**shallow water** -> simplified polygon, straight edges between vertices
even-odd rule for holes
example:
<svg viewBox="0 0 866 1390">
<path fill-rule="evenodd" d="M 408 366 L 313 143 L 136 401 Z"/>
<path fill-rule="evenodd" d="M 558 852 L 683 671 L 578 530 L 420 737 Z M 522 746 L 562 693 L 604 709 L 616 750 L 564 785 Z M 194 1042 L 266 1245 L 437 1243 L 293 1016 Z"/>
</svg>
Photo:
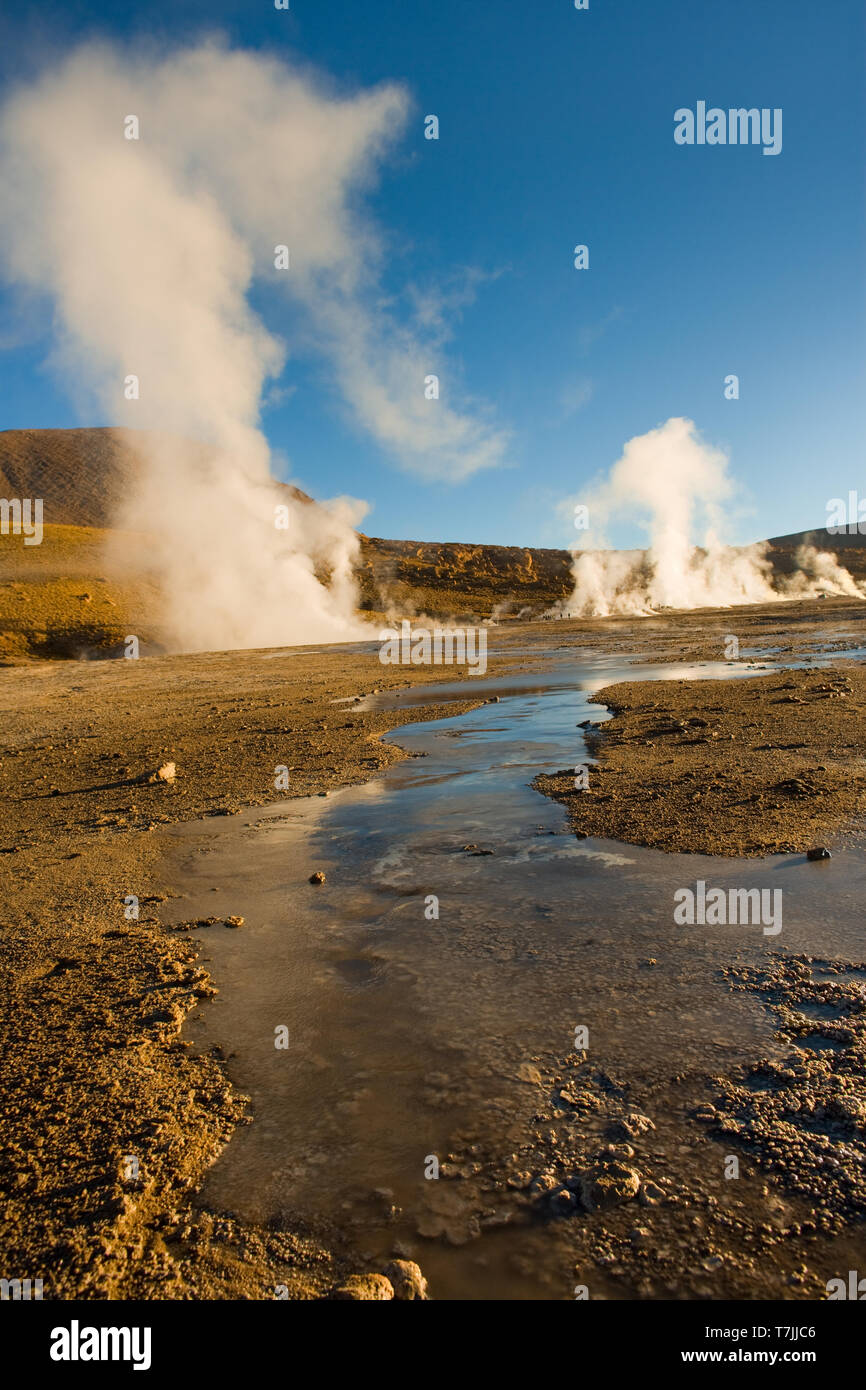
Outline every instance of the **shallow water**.
<svg viewBox="0 0 866 1390">
<path fill-rule="evenodd" d="M 665 853 L 601 840 L 576 840 L 562 809 L 530 787 L 537 773 L 590 763 L 579 722 L 608 717 L 588 696 L 615 680 L 753 675 L 754 670 L 729 663 L 652 667 L 585 659 L 576 667 L 573 652 L 544 671 L 472 681 L 469 694 L 501 700 L 450 719 L 399 728 L 392 738 L 413 755 L 365 786 L 175 829 L 177 884 L 185 894 L 175 916 L 242 914 L 244 929 L 203 933 L 203 950 L 222 992 L 192 1023 L 190 1036 L 232 1052 L 231 1076 L 252 1098 L 256 1123 L 238 1132 L 207 1178 L 204 1199 L 254 1219 L 307 1220 L 360 1257 L 389 1258 L 397 1245 L 421 1263 L 438 1297 L 570 1297 L 561 1246 L 504 1211 L 477 1235 L 454 1184 L 424 1179 L 428 1159 L 474 1143 L 478 1155 L 507 1154 L 526 1137 L 540 1093 L 527 1066 L 550 1072 L 573 1051 L 575 1027 L 587 1026 L 592 1062 L 641 1092 L 678 1073 L 721 1073 L 742 1060 L 774 1055 L 774 1019 L 754 994 L 730 991 L 718 972 L 733 961 L 756 962 L 769 950 L 863 957 L 858 907 L 866 887 L 866 856 L 853 852 L 814 865 L 795 855 L 744 861 Z M 777 937 L 758 926 L 676 926 L 673 893 L 702 879 L 711 887 L 783 888 L 783 928 Z M 384 708 L 430 700 L 420 689 L 366 698 Z M 436 687 L 435 700 L 467 699 L 467 681 Z M 288 1049 L 273 1045 L 281 1025 L 289 1030 Z M 314 869 L 326 870 L 325 886 L 308 885 Z"/>
</svg>

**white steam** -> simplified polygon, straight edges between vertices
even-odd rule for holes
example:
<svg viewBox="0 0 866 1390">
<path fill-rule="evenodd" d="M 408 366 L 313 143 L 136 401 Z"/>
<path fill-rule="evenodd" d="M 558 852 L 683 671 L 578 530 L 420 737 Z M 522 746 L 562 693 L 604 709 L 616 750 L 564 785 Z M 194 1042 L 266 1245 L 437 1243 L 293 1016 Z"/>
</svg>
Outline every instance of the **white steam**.
<svg viewBox="0 0 866 1390">
<path fill-rule="evenodd" d="M 725 504 L 732 499 L 735 487 L 728 473 L 726 455 L 700 441 L 692 421 L 674 417 L 656 429 L 630 440 L 604 482 L 580 502 L 589 507 L 588 549 L 576 551 L 573 565 L 574 591 L 560 609 L 578 616 L 645 615 L 663 608 L 688 609 L 768 602 L 788 598 L 809 598 L 824 593 L 866 597 L 866 591 L 831 555 L 803 545 L 795 556 L 796 572 L 774 583 L 772 559 L 764 542 L 748 547 L 730 547 L 720 540 Z M 593 547 L 604 544 L 604 531 L 612 517 L 634 519 L 648 532 L 648 549 L 632 551 L 597 550 Z"/>
<path fill-rule="evenodd" d="M 53 362 L 86 409 L 95 402 L 112 422 L 147 431 L 140 439 L 145 465 L 116 522 L 153 537 L 149 560 L 171 605 L 165 617 L 174 643 L 187 650 L 346 639 L 358 634 L 352 568 L 363 505 L 347 500 L 315 509 L 288 496 L 271 481 L 270 451 L 258 424 L 263 388 L 281 370 L 288 350 L 267 331 L 249 300 L 250 292 L 284 296 L 286 338 L 325 353 L 352 415 L 407 467 L 453 479 L 500 461 L 505 439 L 444 403 L 424 400 L 424 375 L 443 370 L 407 332 L 395 333 L 382 305 L 380 237 L 356 206 L 389 143 L 403 128 L 407 96 L 394 85 L 343 97 L 281 62 L 208 44 L 162 57 L 133 55 L 105 45 L 86 46 L 11 97 L 0 112 L 0 251 L 10 279 L 52 299 L 56 339 Z M 140 381 L 140 399 L 126 401 L 123 381 L 132 374 Z M 131 114 L 139 119 L 140 139 L 124 139 L 124 123 Z M 273 525 L 279 503 L 291 510 L 288 531 Z M 276 247 L 289 247 L 290 269 L 275 269 Z"/>
</svg>

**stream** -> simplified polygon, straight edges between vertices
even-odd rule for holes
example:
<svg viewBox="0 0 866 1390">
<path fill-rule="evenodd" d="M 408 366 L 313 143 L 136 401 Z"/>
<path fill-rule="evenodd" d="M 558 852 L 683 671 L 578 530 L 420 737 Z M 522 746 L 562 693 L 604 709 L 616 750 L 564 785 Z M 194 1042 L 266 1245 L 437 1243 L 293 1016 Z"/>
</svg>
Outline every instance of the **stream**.
<svg viewBox="0 0 866 1390">
<path fill-rule="evenodd" d="M 208 1174 L 201 1200 L 257 1221 L 283 1220 L 320 1233 L 361 1260 L 385 1262 L 396 1253 L 419 1260 L 437 1298 L 568 1298 L 574 1279 L 566 1244 L 498 1191 L 480 1219 L 458 1181 L 425 1177 L 433 1157 L 446 1164 L 452 1151 L 477 1156 L 479 1169 L 525 1140 L 538 1105 L 539 1085 L 574 1049 L 576 1027 L 587 1027 L 592 1062 L 646 1095 L 677 1074 L 714 1075 L 774 1050 L 774 1018 L 757 997 L 730 990 L 718 972 L 732 962 L 754 963 L 777 951 L 861 958 L 859 907 L 866 888 L 866 856 L 852 852 L 815 866 L 796 854 L 749 861 L 671 854 L 603 840 L 574 838 L 561 807 L 530 786 L 540 772 L 591 762 L 579 723 L 608 717 L 589 697 L 617 680 L 755 676 L 755 665 L 730 663 L 631 667 L 621 659 L 555 655 L 542 672 L 471 680 L 471 695 L 490 701 L 467 713 L 399 728 L 391 737 L 411 755 L 360 787 L 173 828 L 174 881 L 184 896 L 175 916 L 241 914 L 245 928 L 205 932 L 201 950 L 222 992 L 185 1026 L 198 1047 L 222 1046 L 234 1084 L 251 1098 L 255 1123 L 239 1130 Z M 674 892 L 702 879 L 712 886 L 783 889 L 784 923 L 779 937 L 765 936 L 759 926 L 678 926 L 673 921 Z M 383 708 L 430 702 L 430 691 L 421 689 L 365 697 Z M 467 699 L 466 680 L 435 687 L 435 703 Z M 314 869 L 326 872 L 324 886 L 308 884 Z M 599 1277 L 600 1296 L 622 1296 Z"/>
</svg>

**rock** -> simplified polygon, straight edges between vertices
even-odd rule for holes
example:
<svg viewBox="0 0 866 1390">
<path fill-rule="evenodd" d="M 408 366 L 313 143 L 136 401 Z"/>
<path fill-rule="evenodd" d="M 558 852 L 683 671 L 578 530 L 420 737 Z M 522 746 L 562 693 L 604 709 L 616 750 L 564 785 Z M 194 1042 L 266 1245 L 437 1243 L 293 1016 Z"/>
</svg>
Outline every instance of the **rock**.
<svg viewBox="0 0 866 1390">
<path fill-rule="evenodd" d="M 169 784 L 173 784 L 176 778 L 176 766 L 174 762 L 167 762 L 155 770 L 149 773 L 145 773 L 136 778 L 135 781 L 140 784 L 145 783 L 153 784 L 161 781 Z"/>
<path fill-rule="evenodd" d="M 832 856 L 830 851 L 823 847 L 816 847 L 808 850 L 806 856 L 809 861 L 829 860 Z"/>
<path fill-rule="evenodd" d="M 385 1266 L 384 1275 L 390 1282 L 393 1288 L 395 1298 L 401 1301 L 428 1300 L 427 1283 L 417 1263 L 404 1259 L 397 1259 Z"/>
<path fill-rule="evenodd" d="M 536 1194 L 548 1195 L 552 1192 L 560 1185 L 557 1180 L 555 1174 L 549 1170 L 536 1176 L 530 1184 L 530 1190 Z"/>
<path fill-rule="evenodd" d="M 610 1160 L 622 1162 L 632 1159 L 635 1155 L 635 1151 L 631 1144 L 621 1141 L 617 1143 L 606 1145 L 601 1151 L 599 1158 L 605 1161 Z"/>
<path fill-rule="evenodd" d="M 309 881 L 312 884 L 322 884 L 326 882 L 326 874 L 322 871 L 316 871 L 310 876 Z"/>
<path fill-rule="evenodd" d="M 385 1301 L 394 1299 L 395 1291 L 389 1279 L 384 1274 L 361 1274 L 350 1276 L 330 1293 L 330 1298 L 334 1300 L 369 1301 Z"/>
<path fill-rule="evenodd" d="M 229 916 L 224 919 L 226 927 L 233 928 L 238 928 L 244 925 L 245 919 L 241 916 Z"/>
<path fill-rule="evenodd" d="M 707 1122 L 711 1122 L 717 1120 L 717 1112 L 714 1106 L 707 1104 L 703 1104 L 694 1111 L 694 1118 L 700 1121 Z"/>
<path fill-rule="evenodd" d="M 589 1090 L 579 1088 L 568 1083 L 560 1089 L 560 1099 L 578 1111 L 589 1112 L 599 1111 L 602 1107 L 602 1101 Z"/>
<path fill-rule="evenodd" d="M 644 1181 L 640 1190 L 640 1200 L 643 1205 L 654 1205 L 662 1201 L 665 1197 L 665 1192 L 653 1182 L 649 1181 Z"/>
<path fill-rule="evenodd" d="M 612 1125 L 609 1131 L 612 1137 L 622 1139 L 634 1139 L 646 1132 L 655 1129 L 655 1125 L 648 1117 L 636 1112 L 631 1112 Z"/>
<path fill-rule="evenodd" d="M 580 1194 L 584 1205 L 589 1211 L 604 1210 L 619 1205 L 636 1197 L 641 1187 L 641 1176 L 638 1171 L 621 1163 L 611 1162 L 599 1166 L 581 1175 L 580 1182 Z"/>
<path fill-rule="evenodd" d="M 866 1127 L 866 1101 L 855 1095 L 843 1095 L 831 1098 L 826 1108 L 828 1114 L 833 1118 L 840 1119 L 861 1128 Z"/>
</svg>

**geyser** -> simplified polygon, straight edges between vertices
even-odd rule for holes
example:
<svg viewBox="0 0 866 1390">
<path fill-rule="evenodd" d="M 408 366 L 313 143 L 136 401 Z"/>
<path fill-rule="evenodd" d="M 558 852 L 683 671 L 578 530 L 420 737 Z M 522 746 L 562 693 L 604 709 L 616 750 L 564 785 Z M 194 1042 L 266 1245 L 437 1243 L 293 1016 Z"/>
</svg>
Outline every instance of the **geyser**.
<svg viewBox="0 0 866 1390">
<path fill-rule="evenodd" d="M 674 417 L 656 429 L 630 440 L 604 482 L 581 500 L 589 506 L 593 543 L 603 543 L 604 529 L 613 517 L 637 522 L 648 532 L 647 550 L 625 551 L 587 549 L 575 551 L 573 568 L 574 590 L 560 610 L 580 616 L 645 615 L 663 608 L 686 609 L 729 606 L 819 596 L 822 592 L 866 598 L 866 592 L 831 554 L 805 546 L 796 553 L 797 571 L 776 582 L 766 543 L 734 548 L 720 541 L 725 505 L 735 494 L 725 454 L 701 441 L 691 420 Z"/>
</svg>

